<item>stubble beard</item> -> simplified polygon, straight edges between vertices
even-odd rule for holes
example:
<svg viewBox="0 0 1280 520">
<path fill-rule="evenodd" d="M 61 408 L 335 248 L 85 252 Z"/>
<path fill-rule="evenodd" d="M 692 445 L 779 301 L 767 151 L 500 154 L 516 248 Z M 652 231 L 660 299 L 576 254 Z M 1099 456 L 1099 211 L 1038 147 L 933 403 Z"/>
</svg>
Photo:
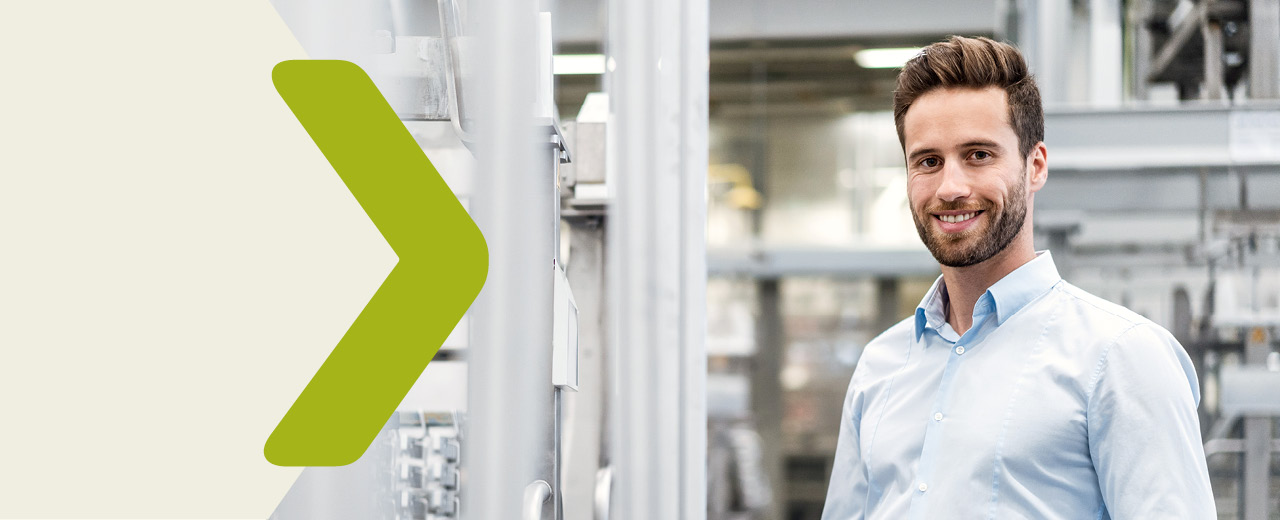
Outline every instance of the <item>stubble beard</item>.
<svg viewBox="0 0 1280 520">
<path fill-rule="evenodd" d="M 968 267 L 987 260 L 1004 250 L 1017 237 L 1023 226 L 1027 211 L 1026 198 L 1027 180 L 1024 171 L 1018 184 L 1006 194 L 1007 205 L 994 215 L 988 215 L 990 223 L 982 231 L 971 230 L 955 235 L 949 235 L 938 231 L 932 222 L 922 222 L 922 219 L 933 219 L 931 211 L 966 210 L 960 203 L 952 207 L 946 204 L 927 209 L 918 215 L 913 206 L 912 215 L 920 238 L 938 262 L 946 267 Z M 972 236 L 980 231 L 981 236 Z"/>
</svg>

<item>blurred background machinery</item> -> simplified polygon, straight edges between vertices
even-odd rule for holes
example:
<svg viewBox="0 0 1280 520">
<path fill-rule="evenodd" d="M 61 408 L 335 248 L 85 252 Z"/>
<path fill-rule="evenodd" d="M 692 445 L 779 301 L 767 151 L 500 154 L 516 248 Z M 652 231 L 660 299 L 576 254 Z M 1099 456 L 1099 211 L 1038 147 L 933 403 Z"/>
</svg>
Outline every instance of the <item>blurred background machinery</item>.
<svg viewBox="0 0 1280 520">
<path fill-rule="evenodd" d="M 816 519 L 820 516 L 836 440 L 841 400 L 864 344 L 890 324 L 909 315 L 939 271 L 916 237 L 906 205 L 904 164 L 889 112 L 896 64 L 877 69 L 866 51 L 898 52 L 898 66 L 920 47 L 951 34 L 984 35 L 1015 42 L 1027 55 L 1045 98 L 1051 182 L 1036 198 L 1037 248 L 1052 250 L 1065 279 L 1133 309 L 1175 331 L 1197 362 L 1204 382 L 1201 411 L 1220 518 L 1280 518 L 1280 460 L 1269 449 L 1275 434 L 1274 382 L 1275 322 L 1266 318 L 1279 293 L 1273 282 L 1280 253 L 1271 244 L 1268 215 L 1280 207 L 1280 114 L 1276 2 L 1028 1 L 856 4 L 857 21 L 833 7 L 750 2 L 711 30 L 711 175 L 709 179 L 709 387 L 729 377 L 750 397 L 740 400 L 741 419 L 761 434 L 764 468 L 774 501 L 754 518 Z M 1260 330 L 1264 337 L 1246 354 L 1245 344 Z M 850 25 L 843 31 L 830 18 Z"/>
</svg>

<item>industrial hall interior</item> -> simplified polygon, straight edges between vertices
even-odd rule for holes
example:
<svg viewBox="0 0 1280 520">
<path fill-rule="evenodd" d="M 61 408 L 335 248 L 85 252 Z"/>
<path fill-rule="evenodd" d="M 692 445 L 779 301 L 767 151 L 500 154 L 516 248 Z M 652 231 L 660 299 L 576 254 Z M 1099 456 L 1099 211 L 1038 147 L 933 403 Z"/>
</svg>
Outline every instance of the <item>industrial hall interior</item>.
<svg viewBox="0 0 1280 520">
<path fill-rule="evenodd" d="M 1034 483 L 1098 491 L 1097 518 L 1123 518 L 1129 503 L 1161 508 L 1160 483 L 1203 483 L 1203 509 L 1221 519 L 1280 520 L 1280 0 L 534 0 L 270 0 L 310 58 L 348 60 L 365 70 L 485 236 L 490 260 L 484 290 L 429 365 L 361 459 L 347 466 L 306 468 L 272 519 L 819 520 L 976 517 L 935 515 L 950 486 L 971 486 L 986 518 L 1058 517 L 1016 510 L 1055 511 L 1054 498 L 1013 477 L 1020 471 L 1044 470 Z M 1185 415 L 1154 406 L 1117 407 L 1113 418 L 1080 417 L 1083 466 L 1032 468 L 1017 458 L 968 469 L 956 453 L 1004 443 L 1003 433 L 948 447 L 964 417 L 946 395 L 972 395 L 1004 407 L 1002 377 L 1030 388 L 1065 382 L 1034 369 L 982 378 L 959 373 L 998 351 L 969 341 L 1020 324 L 996 286 L 990 287 L 999 326 L 975 319 L 972 330 L 930 320 L 933 298 L 957 299 L 967 267 L 935 255 L 929 233 L 959 234 L 971 214 L 979 226 L 1018 207 L 921 219 L 916 203 L 930 159 L 908 163 L 913 113 L 894 114 L 908 65 L 936 55 L 924 48 L 959 41 L 1021 51 L 1043 107 L 1043 148 L 1030 146 L 1034 199 L 1014 246 L 1041 253 L 1025 266 L 1051 270 L 1089 299 L 1164 338 L 1167 358 L 1134 361 L 1175 370 Z M 1126 425 L 1126 413 L 1148 413 L 1152 422 L 1134 434 L 1153 447 L 1181 438 L 1184 468 L 1145 475 L 1152 485 L 1110 482 L 1119 469 L 1098 463 L 1107 424 Z M 911 341 L 953 342 L 890 370 L 888 337 L 898 331 Z M 896 421 L 911 391 L 924 407 L 917 423 Z M 943 188 L 962 168 L 938 159 Z M 939 380 L 913 376 L 936 357 Z M 925 91 L 914 108 L 939 97 Z"/>
</svg>

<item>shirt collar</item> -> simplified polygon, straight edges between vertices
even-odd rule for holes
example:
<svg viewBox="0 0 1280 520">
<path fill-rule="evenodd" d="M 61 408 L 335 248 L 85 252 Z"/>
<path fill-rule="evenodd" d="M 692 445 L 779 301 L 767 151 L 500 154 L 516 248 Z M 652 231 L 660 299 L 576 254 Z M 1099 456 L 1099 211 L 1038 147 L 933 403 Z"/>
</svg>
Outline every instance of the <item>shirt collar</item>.
<svg viewBox="0 0 1280 520">
<path fill-rule="evenodd" d="M 915 337 L 917 342 L 927 328 L 938 329 L 945 320 L 944 308 L 947 296 L 946 289 L 943 277 L 939 276 L 924 297 L 915 312 Z"/>
<path fill-rule="evenodd" d="M 1052 259 L 1050 252 L 1046 250 L 1038 253 L 1034 259 L 1019 267 L 991 286 L 979 300 L 975 306 L 975 315 L 990 311 L 986 306 L 994 306 L 997 325 L 1003 324 L 1008 318 L 1019 311 L 1034 299 L 1053 287 L 1061 278 Z M 939 328 L 945 320 L 944 306 L 948 300 L 944 278 L 940 275 L 915 310 L 915 336 L 918 341 L 927 328 Z"/>
</svg>

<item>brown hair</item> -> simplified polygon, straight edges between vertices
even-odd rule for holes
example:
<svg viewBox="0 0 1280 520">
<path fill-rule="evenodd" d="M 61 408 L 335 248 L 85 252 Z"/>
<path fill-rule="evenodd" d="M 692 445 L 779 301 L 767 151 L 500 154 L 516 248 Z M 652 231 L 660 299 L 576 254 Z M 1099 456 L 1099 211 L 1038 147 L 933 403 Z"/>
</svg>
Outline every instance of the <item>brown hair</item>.
<svg viewBox="0 0 1280 520">
<path fill-rule="evenodd" d="M 1006 92 L 1010 124 L 1019 138 L 1019 148 L 1024 158 L 1029 155 L 1033 146 L 1043 140 L 1044 117 L 1039 91 L 1022 55 L 1014 46 L 983 37 L 975 38 L 952 36 L 948 40 L 932 44 L 905 64 L 897 79 L 897 87 L 894 92 L 894 119 L 899 139 L 905 151 L 904 126 L 905 114 L 915 100 L 922 95 L 935 89 L 959 87 L 980 89 L 993 86 L 1001 88 Z"/>
</svg>

